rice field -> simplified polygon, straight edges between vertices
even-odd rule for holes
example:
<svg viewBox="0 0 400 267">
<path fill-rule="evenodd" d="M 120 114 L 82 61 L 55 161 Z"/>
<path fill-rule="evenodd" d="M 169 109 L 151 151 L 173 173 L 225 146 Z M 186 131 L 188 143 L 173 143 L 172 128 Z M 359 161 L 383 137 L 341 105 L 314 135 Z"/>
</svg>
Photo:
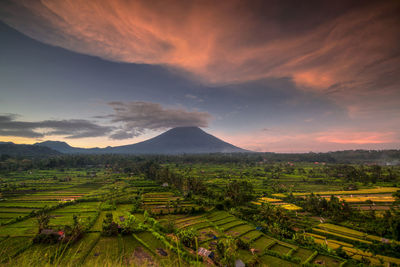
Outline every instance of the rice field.
<svg viewBox="0 0 400 267">
<path fill-rule="evenodd" d="M 303 262 L 309 258 L 314 252 L 314 251 L 302 248 L 297 248 L 292 255 L 293 257 L 297 257 L 298 258 Z"/>
<path fill-rule="evenodd" d="M 369 194 L 373 194 L 392 193 L 396 192 L 400 189 L 396 187 L 379 187 L 377 188 L 361 189 L 355 190 L 343 191 L 337 190 L 339 191 L 326 191 L 314 192 L 314 194 L 317 194 L 322 196 L 327 195 L 329 196 L 334 195 L 350 195 Z M 311 194 L 312 193 L 304 192 L 294 192 L 293 195 L 296 196 L 303 196 Z M 277 193 L 272 195 L 277 196 Z"/>
<path fill-rule="evenodd" d="M 261 252 L 262 252 L 267 248 L 273 244 L 277 243 L 276 242 L 274 239 L 264 236 L 261 237 L 254 241 L 251 245 L 252 248 L 255 248 Z"/>
<path fill-rule="evenodd" d="M 242 240 L 249 249 L 237 249 L 235 255 L 247 264 L 257 256 L 262 264 L 270 266 L 299 266 L 312 256 L 310 264 L 326 266 L 338 266 L 342 263 L 328 252 L 341 248 L 353 259 L 367 258 L 373 263 L 382 262 L 398 264 L 398 259 L 363 252 L 360 247 L 367 247 L 373 242 L 381 242 L 383 238 L 330 223 L 319 224 L 315 221 L 301 221 L 304 217 L 316 215 L 305 212 L 299 213 L 278 210 L 284 213 L 293 224 L 293 230 L 300 233 L 305 229 L 313 233 L 305 233 L 326 248 L 317 249 L 321 254 L 314 253 L 313 249 L 299 247 L 293 241 L 284 239 L 274 232 L 269 233 L 268 222 L 253 220 L 258 214 L 254 213 L 249 221 L 236 209 L 220 208 L 210 199 L 206 202 L 196 195 L 192 198 L 184 196 L 179 191 L 167 192 L 158 183 L 137 178 L 129 178 L 129 184 L 124 182 L 124 178 L 115 179 L 110 177 L 121 177 L 119 173 L 106 178 L 91 181 L 73 176 L 71 183 L 60 183 L 52 180 L 50 171 L 46 180 L 31 181 L 30 185 L 35 186 L 40 184 L 38 192 L 18 193 L 9 194 L 5 201 L 0 202 L 0 222 L 5 223 L 15 218 L 28 216 L 32 211 L 38 211 L 44 208 L 54 207 L 71 199 L 70 205 L 62 205 L 47 211 L 51 217 L 49 227 L 59 229 L 73 222 L 73 215 L 78 215 L 82 222 L 91 226 L 83 238 L 63 251 L 54 246 L 34 245 L 30 241 L 37 232 L 38 224 L 34 217 L 7 225 L 0 225 L 0 258 L 4 262 L 15 255 L 13 263 L 34 266 L 44 266 L 49 263 L 61 266 L 86 266 L 119 265 L 126 266 L 130 264 L 160 266 L 178 265 L 177 256 L 165 243 L 174 240 L 176 233 L 166 233 L 156 227 L 150 231 L 151 224 L 144 221 L 143 208 L 164 227 L 172 220 L 177 231 L 185 229 L 192 229 L 197 232 L 199 246 L 212 250 L 219 256 L 216 247 L 218 241 L 232 237 Z M 317 178 L 307 178 L 307 185 L 298 188 L 289 186 L 284 189 L 302 197 L 310 193 L 307 188 L 318 188 L 317 192 L 323 197 L 329 197 L 332 193 L 354 205 L 368 205 L 365 201 L 370 200 L 383 207 L 394 200 L 391 193 L 399 189 L 394 187 L 364 189 L 349 191 L 325 189 L 343 189 L 345 186 L 318 184 L 312 184 Z M 134 214 L 136 218 L 146 225 L 146 230 L 125 236 L 121 235 L 110 237 L 100 236 L 106 212 L 112 212 L 115 222 L 120 223 L 119 217 L 129 214 L 136 202 L 140 201 L 139 213 Z M 265 173 L 261 167 L 260 176 L 252 175 L 260 170 L 251 172 L 259 167 L 247 167 L 247 178 L 255 187 L 254 204 L 270 203 L 290 211 L 300 211 L 300 207 L 284 201 L 288 193 L 272 193 L 269 187 L 265 186 Z M 217 166 L 213 171 L 206 169 L 204 174 L 192 164 L 195 173 L 204 179 L 204 184 L 215 187 L 216 192 L 223 191 L 229 180 L 239 178 L 239 174 L 234 175 L 234 169 L 228 179 L 221 174 L 230 172 L 229 168 L 221 169 Z M 273 183 L 296 183 L 298 179 L 297 174 L 285 175 L 280 179 L 275 179 Z M 100 204 L 105 203 L 114 203 L 111 211 L 100 211 Z M 205 205 L 207 211 L 190 213 L 189 210 Z M 184 253 L 195 255 L 195 251 L 182 247 Z M 158 231 L 167 241 L 156 237 L 153 231 Z M 242 208 L 257 209 L 257 207 L 245 203 Z M 208 173 L 221 177 L 208 179 Z M 302 262 L 297 265 L 297 257 Z M 265 194 L 272 197 L 259 197 Z M 220 212 L 217 208 L 228 210 Z M 183 212 L 174 212 L 179 208 Z M 241 170 L 240 176 L 246 172 Z M 35 257 L 34 261 L 28 260 Z"/>
<path fill-rule="evenodd" d="M 264 255 L 260 257 L 261 261 L 270 265 L 271 266 L 292 267 L 296 267 L 301 265 L 297 264 L 296 264 L 279 258 L 268 255 Z"/>
<path fill-rule="evenodd" d="M 28 248 L 31 244 L 31 239 L 27 237 L 8 237 L 10 238 L 3 239 L 0 243 L 0 262 L 3 262 L 11 259 L 17 254 L 23 251 Z"/>
<path fill-rule="evenodd" d="M 292 248 L 285 246 L 282 245 L 278 243 L 274 244 L 271 248 L 270 246 L 269 250 L 275 251 L 282 255 L 284 255 L 288 253 Z"/>
<path fill-rule="evenodd" d="M 84 264 L 90 266 L 101 266 L 104 262 L 109 261 L 116 263 L 121 263 L 122 260 L 121 255 L 122 247 L 120 243 L 117 238 L 113 237 L 101 237 L 93 248 L 88 254 L 85 259 Z"/>
</svg>

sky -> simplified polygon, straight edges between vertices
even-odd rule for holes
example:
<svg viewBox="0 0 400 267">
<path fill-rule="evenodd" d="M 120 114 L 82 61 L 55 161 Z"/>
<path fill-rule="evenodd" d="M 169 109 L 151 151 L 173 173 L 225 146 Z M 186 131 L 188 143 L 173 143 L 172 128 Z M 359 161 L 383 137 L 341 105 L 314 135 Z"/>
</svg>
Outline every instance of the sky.
<svg viewBox="0 0 400 267">
<path fill-rule="evenodd" d="M 29 144 L 48 140 L 60 140 L 79 147 L 101 147 L 131 144 L 151 138 L 173 127 L 196 126 L 232 144 L 254 151 L 279 152 L 320 152 L 353 149 L 400 149 L 400 0 L 353 1 L 306 0 L 243 1 L 111 0 L 1 0 L 0 5 L 0 140 Z"/>
</svg>

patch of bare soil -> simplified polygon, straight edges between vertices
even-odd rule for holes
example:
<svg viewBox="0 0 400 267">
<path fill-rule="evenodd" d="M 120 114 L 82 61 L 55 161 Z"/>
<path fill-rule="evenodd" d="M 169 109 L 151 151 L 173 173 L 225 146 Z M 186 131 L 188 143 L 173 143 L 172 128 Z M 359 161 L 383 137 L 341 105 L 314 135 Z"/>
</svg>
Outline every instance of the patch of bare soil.
<svg viewBox="0 0 400 267">
<path fill-rule="evenodd" d="M 133 253 L 128 257 L 127 256 L 124 260 L 124 262 L 126 265 L 130 265 L 134 264 L 136 266 L 158 266 L 151 255 L 145 251 L 142 247 L 137 247 Z"/>
</svg>

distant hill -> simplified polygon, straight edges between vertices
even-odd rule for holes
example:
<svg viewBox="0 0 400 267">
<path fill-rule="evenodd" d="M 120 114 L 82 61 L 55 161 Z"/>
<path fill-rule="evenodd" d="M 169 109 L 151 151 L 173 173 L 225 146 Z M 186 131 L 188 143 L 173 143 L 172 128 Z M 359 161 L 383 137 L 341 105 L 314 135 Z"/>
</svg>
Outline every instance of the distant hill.
<svg viewBox="0 0 400 267">
<path fill-rule="evenodd" d="M 103 153 L 101 148 L 90 148 L 90 149 L 74 147 L 71 146 L 65 142 L 57 141 L 43 141 L 45 142 L 35 143 L 34 146 L 43 147 L 47 147 L 49 148 L 65 154 L 94 154 Z"/>
<path fill-rule="evenodd" d="M 0 141 L 0 144 L 15 144 L 12 142 L 4 142 Z"/>
<path fill-rule="evenodd" d="M 29 157 L 44 157 L 60 155 L 63 153 L 60 153 L 60 152 L 47 147 L 41 146 L 28 145 L 24 145 L 9 143 L 5 143 L 7 144 L 0 144 L 0 155 L 18 156 Z"/>
<path fill-rule="evenodd" d="M 102 153 L 107 154 L 111 153 L 114 154 L 188 154 L 211 153 L 225 153 L 250 152 L 223 141 L 209 134 L 197 127 L 179 127 L 168 130 L 164 133 L 145 141 L 130 145 L 102 148 L 94 148 L 88 149 L 72 147 L 65 142 L 53 141 L 47 141 L 40 143 L 36 143 L 35 146 L 44 146 L 58 151 L 62 153 L 71 154 L 98 154 Z"/>
</svg>

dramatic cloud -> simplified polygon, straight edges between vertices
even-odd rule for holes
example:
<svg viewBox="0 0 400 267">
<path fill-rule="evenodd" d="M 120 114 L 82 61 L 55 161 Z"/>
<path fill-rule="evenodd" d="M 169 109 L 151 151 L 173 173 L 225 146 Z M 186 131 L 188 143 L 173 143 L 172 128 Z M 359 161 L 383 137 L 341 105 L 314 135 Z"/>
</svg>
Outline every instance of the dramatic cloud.
<svg viewBox="0 0 400 267">
<path fill-rule="evenodd" d="M 377 98 L 373 104 L 385 109 L 383 103 L 390 99 L 397 99 L 390 102 L 388 108 L 399 106 L 400 68 L 400 1 L 310 1 L 297 3 L 292 1 L 176 1 L 170 0 L 150 1 L 100 0 L 96 1 L 76 0 L 1 1 L 0 8 L 0 18 L 13 27 L 38 40 L 85 54 L 93 55 L 114 61 L 165 65 L 192 73 L 207 83 L 233 83 L 272 77 L 290 77 L 302 90 L 311 90 L 328 95 L 346 107 L 350 105 L 360 108 L 369 107 L 369 97 Z"/>
<path fill-rule="evenodd" d="M 8 114 L 4 115 L 0 115 L 0 136 L 28 137 L 29 138 L 41 138 L 54 135 L 63 136 L 66 138 L 75 139 L 89 137 L 93 137 L 104 136 L 110 133 L 115 128 L 108 126 L 102 126 L 86 120 L 47 120 L 34 122 L 20 121 L 16 120 L 17 116 L 13 114 Z"/>
<path fill-rule="evenodd" d="M 159 65 L 172 69 L 182 76 L 200 80 L 203 90 L 182 89 L 181 96 L 192 106 L 210 107 L 211 103 L 222 106 L 229 102 L 211 97 L 216 92 L 223 92 L 229 98 L 233 88 L 246 92 L 246 84 L 260 81 L 287 80 L 294 86 L 292 91 L 278 84 L 271 86 L 260 86 L 261 90 L 272 92 L 278 90 L 288 94 L 286 106 L 280 106 L 269 113 L 278 119 L 293 105 L 300 101 L 305 107 L 309 101 L 326 109 L 325 103 L 334 103 L 341 112 L 334 120 L 321 122 L 310 113 L 305 119 L 295 114 L 300 119 L 293 131 L 296 146 L 319 144 L 353 145 L 382 144 L 381 140 L 400 140 L 391 134 L 399 132 L 400 118 L 400 1 L 392 0 L 284 1 L 275 0 L 225 1 L 197 0 L 189 1 L 167 0 L 138 1 L 115 0 L 2 0 L 0 4 L 0 19 L 17 30 L 39 41 L 83 54 L 96 56 L 110 61 Z M 173 112 L 158 105 L 113 103 L 115 114 L 109 117 L 119 128 L 109 133 L 112 139 L 124 139 L 140 135 L 148 130 L 158 130 L 187 124 L 183 118 L 166 123 L 167 117 L 185 116 L 196 113 L 190 122 L 201 126 L 208 121 L 208 113 L 190 112 Z M 254 103 L 264 101 L 265 106 L 273 106 L 273 100 L 267 101 L 260 97 L 248 101 L 245 106 L 254 107 Z M 247 113 L 248 121 L 253 121 L 261 112 Z M 223 117 L 223 113 L 214 107 L 212 111 L 215 117 Z M 147 108 L 146 115 L 137 116 L 138 110 Z M 159 89 L 168 92 L 173 85 L 169 84 Z M 274 144 L 284 147 L 286 141 L 282 139 Z M 259 126 L 269 128 L 275 126 L 269 122 Z M 235 99 L 228 104 L 241 102 L 243 99 Z M 282 119 L 276 124 L 292 123 Z M 188 80 L 188 84 L 192 83 L 194 88 L 197 81 Z M 263 137 L 264 142 L 275 142 Z M 241 115 L 246 111 L 234 111 Z M 157 115 L 164 119 L 157 121 Z M 308 97 L 298 97 L 299 93 Z M 147 99 L 152 97 L 136 97 Z M 284 134 L 289 139 L 293 138 Z"/>
<path fill-rule="evenodd" d="M 158 131 L 176 127 L 190 126 L 207 127 L 212 115 L 205 112 L 194 111 L 190 111 L 180 108 L 164 108 L 159 103 L 143 102 L 109 102 L 115 113 L 104 116 L 96 116 L 97 119 L 107 119 L 108 123 L 114 126 L 105 126 L 86 120 L 78 120 L 74 119 L 66 120 L 47 120 L 31 122 L 17 120 L 18 115 L 12 114 L 0 114 L 0 136 L 26 137 L 29 138 L 41 138 L 49 136 L 62 136 L 69 139 L 76 139 L 90 137 L 103 137 L 107 136 L 111 139 L 118 140 L 128 139 L 134 137 L 144 134 L 147 130 Z"/>
<path fill-rule="evenodd" d="M 193 111 L 188 111 L 181 108 L 163 108 L 159 103 L 143 102 L 109 102 L 110 106 L 114 109 L 114 114 L 106 116 L 99 116 L 96 118 L 108 118 L 114 123 L 122 123 L 122 128 L 109 137 L 113 139 L 126 139 L 141 135 L 148 130 L 158 131 L 176 127 L 190 126 L 207 127 L 210 119 L 211 115 L 205 112 Z"/>
<path fill-rule="evenodd" d="M 83 53 L 99 56 L 110 60 L 137 63 L 164 64 L 184 69 L 201 76 L 210 82 L 229 82 L 263 78 L 271 76 L 290 76 L 301 85 L 313 88 L 327 88 L 348 83 L 357 84 L 359 80 L 376 81 L 384 73 L 390 76 L 399 64 L 399 1 L 372 2 L 344 1 L 337 4 L 327 2 L 313 1 L 299 4 L 282 1 L 271 1 L 264 3 L 257 1 L 249 1 L 245 3 L 238 1 L 132 1 L 116 0 L 110 1 L 58 0 L 28 1 L 16 0 L 14 1 L 3 1 L 1 18 L 14 27 L 32 37 L 48 43 Z"/>
</svg>

